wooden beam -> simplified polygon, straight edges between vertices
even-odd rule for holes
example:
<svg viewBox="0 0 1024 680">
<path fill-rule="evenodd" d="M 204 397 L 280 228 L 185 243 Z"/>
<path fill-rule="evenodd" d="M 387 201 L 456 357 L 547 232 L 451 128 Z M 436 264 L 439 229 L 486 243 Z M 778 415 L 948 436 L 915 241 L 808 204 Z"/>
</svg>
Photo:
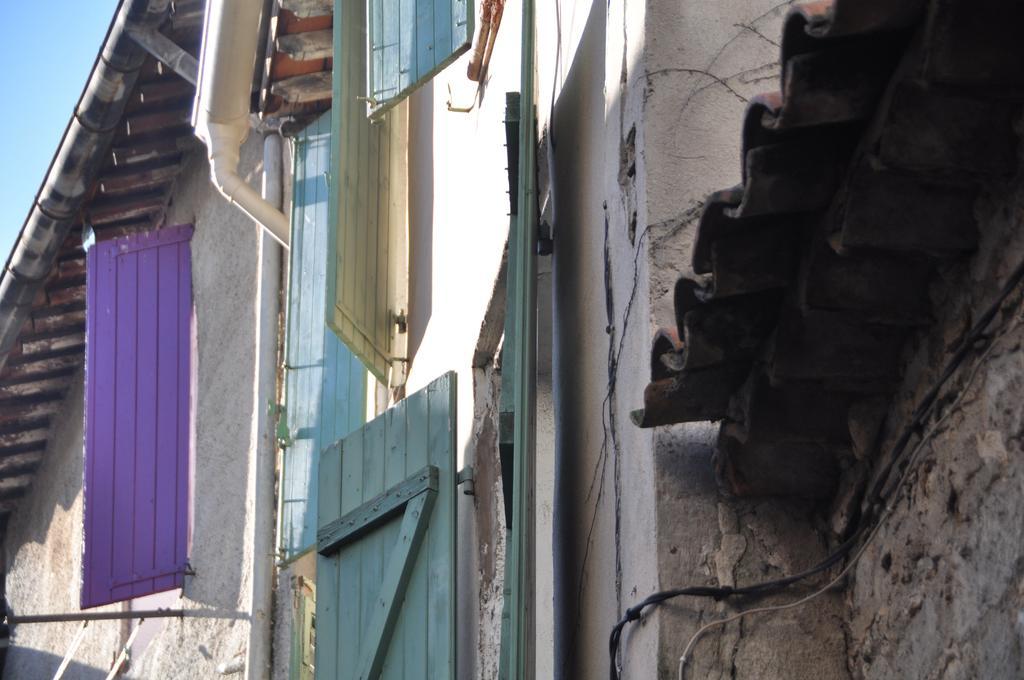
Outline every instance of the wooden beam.
<svg viewBox="0 0 1024 680">
<path fill-rule="evenodd" d="M 176 110 L 162 111 L 152 113 L 135 115 L 128 118 L 125 124 L 126 133 L 130 136 L 161 130 L 168 128 L 189 125 L 191 121 L 191 102 L 189 105 Z"/>
<path fill-rule="evenodd" d="M 41 455 L 45 452 L 47 445 L 46 439 L 42 439 L 37 441 L 32 441 L 18 445 L 0 448 L 0 462 L 10 459 L 16 459 L 22 456 L 28 456 Z"/>
<path fill-rule="evenodd" d="M 333 0 L 279 0 L 280 9 L 292 12 L 299 18 L 305 18 L 329 15 L 333 14 Z"/>
<path fill-rule="evenodd" d="M 89 221 L 94 225 L 99 225 L 151 215 L 163 209 L 167 201 L 167 197 L 163 191 L 159 191 L 136 195 L 130 195 L 124 198 L 106 199 L 94 202 L 87 210 Z"/>
<path fill-rule="evenodd" d="M 74 374 L 74 369 L 64 369 L 52 373 L 21 382 L 7 381 L 0 383 L 0 398 L 4 399 L 22 396 L 35 395 L 46 392 L 66 390 Z M 0 458 L 4 455 L 4 451 L 0 451 Z"/>
<path fill-rule="evenodd" d="M 204 18 L 204 12 L 205 4 L 204 0 L 178 0 L 174 5 L 174 10 L 170 17 L 171 26 L 174 31 L 201 26 Z"/>
<path fill-rule="evenodd" d="M 157 164 L 152 164 L 148 167 L 118 169 L 100 178 L 99 183 L 100 192 L 104 195 L 120 194 L 147 189 L 152 189 L 169 183 L 174 180 L 180 169 L 180 156 L 172 155 Z"/>
<path fill-rule="evenodd" d="M 395 516 L 416 496 L 426 491 L 436 491 L 438 487 L 438 469 L 434 466 L 426 466 L 418 472 L 320 529 L 317 536 L 318 552 L 322 555 L 331 554 Z"/>
<path fill-rule="evenodd" d="M 84 300 L 73 302 L 67 305 L 43 307 L 32 312 L 32 328 L 34 333 L 45 333 L 61 329 L 72 325 L 85 323 L 86 315 Z"/>
<path fill-rule="evenodd" d="M 380 677 L 386 655 L 405 596 L 407 587 L 419 549 L 429 524 L 429 519 L 437 491 L 428 490 L 407 503 L 396 546 L 391 553 L 377 596 L 372 606 L 373 614 L 368 627 L 364 632 L 367 643 L 364 647 L 360 658 L 358 678 L 367 680 Z M 437 470 L 432 468 L 436 476 Z"/>
<path fill-rule="evenodd" d="M 58 276 L 62 278 L 84 275 L 86 272 L 86 260 L 84 251 L 78 250 L 71 254 L 58 260 L 57 266 Z"/>
<path fill-rule="evenodd" d="M 35 378 L 66 369 L 78 368 L 84 358 L 84 345 L 43 355 L 18 356 L 9 358 L 4 371 L 4 382 Z"/>
<path fill-rule="evenodd" d="M 281 97 L 286 101 L 292 103 L 307 103 L 322 100 L 329 100 L 331 96 L 331 72 L 317 72 L 288 78 L 271 83 L 271 93 Z"/>
<path fill-rule="evenodd" d="M 22 339 L 22 352 L 26 355 L 35 354 L 70 348 L 83 345 L 85 341 L 85 323 L 70 325 L 65 328 L 34 335 L 34 337 Z"/>
<path fill-rule="evenodd" d="M 279 36 L 275 42 L 276 50 L 297 61 L 309 61 L 319 59 L 331 58 L 333 54 L 333 37 L 331 29 L 314 31 Z"/>
<path fill-rule="evenodd" d="M 141 105 L 152 105 L 157 103 L 175 100 L 184 100 L 195 96 L 195 88 L 188 82 L 178 77 L 171 77 L 166 79 L 149 82 L 138 85 L 133 93 L 133 101 Z"/>
<path fill-rule="evenodd" d="M 76 302 L 80 300 L 84 300 L 86 296 L 86 286 L 84 281 L 81 282 L 47 289 L 46 293 L 49 304 L 62 305 Z"/>
<path fill-rule="evenodd" d="M 44 453 L 43 449 L 34 452 L 17 454 L 4 458 L 0 458 L 0 475 L 10 476 L 33 473 L 38 467 L 42 461 Z"/>
<path fill-rule="evenodd" d="M 143 140 L 128 139 L 112 148 L 112 155 L 115 166 L 120 166 L 147 161 L 166 156 L 177 154 L 191 149 L 198 145 L 198 141 L 189 131 L 181 134 L 166 135 Z"/>
<path fill-rule="evenodd" d="M 0 448 L 8 448 L 41 440 L 45 440 L 49 432 L 49 421 L 47 420 L 40 423 L 30 425 L 28 429 L 6 432 L 0 432 Z"/>
</svg>

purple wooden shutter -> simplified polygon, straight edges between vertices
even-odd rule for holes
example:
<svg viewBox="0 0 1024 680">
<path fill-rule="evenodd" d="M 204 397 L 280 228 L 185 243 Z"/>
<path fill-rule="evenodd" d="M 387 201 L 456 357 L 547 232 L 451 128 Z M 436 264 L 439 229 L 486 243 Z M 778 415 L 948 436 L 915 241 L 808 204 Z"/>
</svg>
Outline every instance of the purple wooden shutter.
<svg viewBox="0 0 1024 680">
<path fill-rule="evenodd" d="M 87 608 L 180 587 L 187 562 L 189 541 L 190 435 L 192 316 L 190 241 L 193 229 L 187 224 L 95 243 L 87 255 L 87 337 L 85 435 L 84 543 L 81 606 Z"/>
</svg>

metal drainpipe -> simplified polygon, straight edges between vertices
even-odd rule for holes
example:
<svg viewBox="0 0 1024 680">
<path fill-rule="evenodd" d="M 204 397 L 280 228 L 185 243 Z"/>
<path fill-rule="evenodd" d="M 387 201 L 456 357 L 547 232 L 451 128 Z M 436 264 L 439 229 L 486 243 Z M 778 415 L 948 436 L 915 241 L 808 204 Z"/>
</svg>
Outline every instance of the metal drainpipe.
<svg viewBox="0 0 1024 680">
<path fill-rule="evenodd" d="M 255 447 L 253 565 L 251 603 L 252 614 L 246 663 L 246 678 L 262 680 L 270 676 L 271 663 L 275 545 L 274 537 L 276 504 L 274 498 L 275 467 L 274 420 L 261 405 L 274 402 L 276 395 L 276 362 L 278 285 L 282 251 L 271 234 L 261 234 L 260 251 L 260 290 L 258 295 L 257 328 L 259 335 L 257 359 L 257 417 L 255 421 L 254 441 Z M 279 211 L 283 205 L 282 176 L 282 139 L 277 129 L 267 129 L 264 139 L 262 198 Z"/>
<path fill-rule="evenodd" d="M 227 200 L 238 207 L 264 228 L 286 248 L 289 240 L 289 220 L 279 209 L 267 201 L 238 174 L 240 147 L 250 131 L 249 113 L 252 80 L 260 38 L 260 21 L 264 3 L 251 0 L 210 0 L 207 6 L 193 121 L 195 133 L 208 147 L 212 182 Z"/>
<path fill-rule="evenodd" d="M 0 280 L 0 369 L 2 369 L 30 312 L 32 303 L 50 272 L 59 250 L 79 213 L 93 180 L 101 168 L 147 53 L 128 34 L 130 30 L 155 30 L 163 23 L 169 12 L 170 0 L 124 0 L 112 24 L 83 93 L 5 267 Z"/>
</svg>

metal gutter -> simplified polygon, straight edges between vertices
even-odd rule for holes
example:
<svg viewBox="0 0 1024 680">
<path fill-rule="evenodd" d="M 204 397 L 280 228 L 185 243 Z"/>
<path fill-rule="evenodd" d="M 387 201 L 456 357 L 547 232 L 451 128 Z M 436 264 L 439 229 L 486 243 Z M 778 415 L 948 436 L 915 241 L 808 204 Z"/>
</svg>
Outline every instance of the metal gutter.
<svg viewBox="0 0 1024 680">
<path fill-rule="evenodd" d="M 134 30 L 144 31 L 158 28 L 168 16 L 171 0 L 124 0 L 108 32 L 89 79 L 29 214 L 5 266 L 0 281 L 0 369 L 2 369 L 31 310 L 33 301 L 50 273 L 57 255 L 88 194 L 93 179 L 101 168 L 141 67 L 147 54 L 128 33 Z"/>
</svg>

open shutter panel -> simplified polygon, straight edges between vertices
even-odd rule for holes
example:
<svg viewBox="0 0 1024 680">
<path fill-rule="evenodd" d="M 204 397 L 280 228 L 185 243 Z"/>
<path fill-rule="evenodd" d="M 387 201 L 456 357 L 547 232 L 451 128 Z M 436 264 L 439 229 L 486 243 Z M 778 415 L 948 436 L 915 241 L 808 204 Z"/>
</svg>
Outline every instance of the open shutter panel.
<svg viewBox="0 0 1024 680">
<path fill-rule="evenodd" d="M 190 245 L 192 226 L 178 226 L 97 243 L 90 248 L 87 257 L 87 331 L 84 544 L 81 607 L 87 608 L 180 587 L 187 563 L 189 515 L 190 389 L 192 318 Z"/>
<path fill-rule="evenodd" d="M 470 47 L 473 34 L 474 13 L 471 0 L 367 0 L 366 6 L 370 22 L 369 39 L 370 62 L 368 98 L 372 115 L 377 115 L 403 98 L 449 65 Z"/>
<path fill-rule="evenodd" d="M 329 112 L 300 133 L 296 139 L 288 315 L 285 408 L 280 416 L 285 424 L 280 535 L 282 555 L 289 559 L 314 546 L 316 539 L 316 473 L 320 450 L 365 423 L 366 370 L 324 322 L 324 313 L 328 264 L 332 257 L 328 251 L 330 224 L 328 213 L 328 174 L 330 159 L 331 122 Z"/>
<path fill-rule="evenodd" d="M 315 664 L 314 660 L 316 636 L 315 625 L 315 610 L 316 590 L 313 582 L 299 575 L 297 579 L 297 589 L 295 594 L 294 621 L 292 627 L 292 643 L 289 676 L 289 680 L 315 680 Z"/>
<path fill-rule="evenodd" d="M 336 192 L 330 203 L 332 225 L 337 225 L 332 244 L 336 256 L 328 291 L 332 304 L 327 314 L 329 325 L 382 383 L 394 385 L 404 383 L 405 335 L 397 330 L 404 325 L 407 295 L 407 105 L 397 106 L 372 124 L 365 116 L 366 50 L 366 10 L 361 1 L 338 0 L 335 16 L 333 135 L 332 189 Z"/>
<path fill-rule="evenodd" d="M 387 678 L 444 680 L 454 678 L 455 638 L 455 493 L 456 377 L 451 372 L 406 399 L 326 451 L 321 460 L 319 505 L 316 666 L 318 677 L 342 680 Z"/>
</svg>

